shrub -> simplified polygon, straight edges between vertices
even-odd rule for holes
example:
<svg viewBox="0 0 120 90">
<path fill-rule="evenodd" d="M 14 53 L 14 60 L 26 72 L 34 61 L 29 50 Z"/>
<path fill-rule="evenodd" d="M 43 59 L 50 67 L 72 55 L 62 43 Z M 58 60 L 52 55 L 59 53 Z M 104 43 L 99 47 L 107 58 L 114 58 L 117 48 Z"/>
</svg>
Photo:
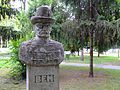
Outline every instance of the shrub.
<svg viewBox="0 0 120 90">
<path fill-rule="evenodd" d="M 26 68 L 25 64 L 21 63 L 19 59 L 19 49 L 20 43 L 24 40 L 21 39 L 19 40 L 13 40 L 10 42 L 10 46 L 11 52 L 12 50 L 11 57 L 9 63 L 11 69 L 10 74 L 11 77 L 15 79 L 17 78 L 18 79 L 22 79 L 26 78 Z"/>
</svg>

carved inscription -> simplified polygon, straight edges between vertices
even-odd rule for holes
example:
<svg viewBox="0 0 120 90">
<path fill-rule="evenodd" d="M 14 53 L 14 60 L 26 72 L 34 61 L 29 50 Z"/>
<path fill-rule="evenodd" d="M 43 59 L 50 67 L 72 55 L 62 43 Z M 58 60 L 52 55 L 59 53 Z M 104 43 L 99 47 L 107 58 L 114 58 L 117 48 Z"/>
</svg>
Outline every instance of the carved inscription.
<svg viewBox="0 0 120 90">
<path fill-rule="evenodd" d="M 35 78 L 35 83 L 47 83 L 54 82 L 54 80 L 55 76 L 53 75 L 36 75 Z"/>
</svg>

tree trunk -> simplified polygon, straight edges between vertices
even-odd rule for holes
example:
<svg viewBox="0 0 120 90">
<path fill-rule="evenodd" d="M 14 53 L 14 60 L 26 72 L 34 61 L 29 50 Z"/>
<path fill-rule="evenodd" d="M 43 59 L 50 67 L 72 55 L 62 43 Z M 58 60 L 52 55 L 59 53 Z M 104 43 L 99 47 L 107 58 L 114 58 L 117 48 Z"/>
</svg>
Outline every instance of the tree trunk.
<svg viewBox="0 0 120 90">
<path fill-rule="evenodd" d="M 2 36 L 0 36 L 0 47 L 1 49 L 3 45 Z"/>
<path fill-rule="evenodd" d="M 118 59 L 119 57 L 119 47 L 118 49 Z"/>
<path fill-rule="evenodd" d="M 27 9 L 25 8 L 26 6 L 26 0 L 24 0 L 22 1 L 23 5 L 23 10 Z"/>
<path fill-rule="evenodd" d="M 0 37 L 0 49 L 1 47 L 1 35 Z"/>
<path fill-rule="evenodd" d="M 98 57 L 100 57 L 100 54 L 98 50 Z"/>
<path fill-rule="evenodd" d="M 79 55 L 79 49 L 77 51 L 78 53 L 78 57 Z"/>
<path fill-rule="evenodd" d="M 106 56 L 106 51 L 104 53 Z"/>
<path fill-rule="evenodd" d="M 93 28 L 94 30 L 93 26 L 91 26 L 89 31 L 90 37 L 90 68 L 89 77 L 94 77 L 93 72 Z M 93 15 L 92 4 L 92 0 L 89 0 L 89 2 L 90 8 L 89 6 L 90 12 L 90 20 L 91 20 L 95 17 Z"/>
<path fill-rule="evenodd" d="M 89 77 L 94 77 L 93 72 L 93 30 L 91 30 L 90 35 L 90 68 Z"/>
<path fill-rule="evenodd" d="M 21 9 L 25 11 L 26 7 L 26 0 L 20 0 L 22 1 L 22 5 Z"/>
<path fill-rule="evenodd" d="M 80 60 L 83 61 L 84 61 L 84 52 L 82 47 L 81 49 L 81 53 Z"/>
<path fill-rule="evenodd" d="M 8 49 L 9 40 L 7 38 L 7 47 Z"/>
</svg>

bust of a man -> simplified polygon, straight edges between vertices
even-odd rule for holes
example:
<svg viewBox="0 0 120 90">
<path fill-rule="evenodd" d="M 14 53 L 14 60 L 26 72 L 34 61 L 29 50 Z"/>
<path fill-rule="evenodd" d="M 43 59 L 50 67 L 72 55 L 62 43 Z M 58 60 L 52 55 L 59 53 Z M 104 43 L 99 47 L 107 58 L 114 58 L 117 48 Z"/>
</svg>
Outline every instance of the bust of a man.
<svg viewBox="0 0 120 90">
<path fill-rule="evenodd" d="M 63 61 L 64 57 L 64 52 L 62 44 L 56 41 L 50 39 L 51 25 L 52 25 L 54 21 L 51 16 L 51 11 L 50 7 L 46 6 L 42 6 L 37 9 L 36 15 L 31 18 L 31 21 L 34 26 L 34 30 L 36 35 L 36 37 L 31 40 L 23 42 L 20 47 L 19 55 L 21 62 L 22 62 L 28 65 L 38 66 L 51 65 L 57 65 L 61 63 Z"/>
</svg>

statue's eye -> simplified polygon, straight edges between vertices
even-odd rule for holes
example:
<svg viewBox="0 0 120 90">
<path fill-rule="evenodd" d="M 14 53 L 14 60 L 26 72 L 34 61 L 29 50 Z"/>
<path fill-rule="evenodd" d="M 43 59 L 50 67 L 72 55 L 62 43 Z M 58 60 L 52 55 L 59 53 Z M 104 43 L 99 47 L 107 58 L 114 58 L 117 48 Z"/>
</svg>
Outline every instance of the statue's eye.
<svg viewBox="0 0 120 90">
<path fill-rule="evenodd" d="M 41 24 L 38 28 L 42 29 L 43 27 Z"/>
<path fill-rule="evenodd" d="M 39 31 L 40 28 L 39 27 L 35 27 L 36 31 Z"/>
<path fill-rule="evenodd" d="M 41 24 L 40 26 L 36 26 L 36 29 L 43 29 L 43 26 Z"/>
<path fill-rule="evenodd" d="M 46 24 L 45 27 L 50 27 L 50 25 L 48 24 Z"/>
<path fill-rule="evenodd" d="M 37 25 L 36 23 L 36 27 L 39 29 L 42 29 L 43 28 L 43 24 L 39 23 Z"/>
</svg>

